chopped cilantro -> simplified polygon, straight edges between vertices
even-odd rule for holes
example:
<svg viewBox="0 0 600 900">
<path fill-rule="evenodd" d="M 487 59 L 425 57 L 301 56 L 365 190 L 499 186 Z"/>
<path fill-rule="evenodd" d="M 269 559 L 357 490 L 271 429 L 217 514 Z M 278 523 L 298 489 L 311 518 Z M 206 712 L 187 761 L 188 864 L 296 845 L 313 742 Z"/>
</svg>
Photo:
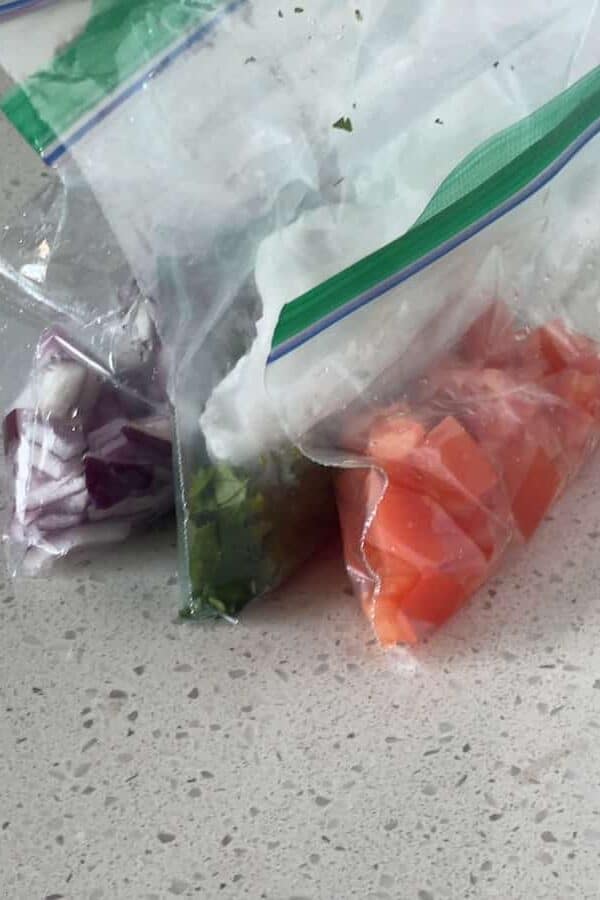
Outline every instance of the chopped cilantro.
<svg viewBox="0 0 600 900">
<path fill-rule="evenodd" d="M 310 554 L 334 522 L 335 508 L 328 470 L 309 463 L 296 450 L 288 449 L 264 458 L 259 472 L 249 473 L 224 464 L 203 467 L 196 474 L 188 494 L 189 509 L 188 538 L 192 597 L 182 613 L 183 618 L 198 618 L 217 615 L 235 616 L 249 600 L 279 583 Z"/>
<path fill-rule="evenodd" d="M 339 118 L 336 122 L 334 122 L 332 127 L 336 129 L 343 130 L 350 133 L 353 131 L 353 125 L 351 119 L 343 116 Z"/>
</svg>

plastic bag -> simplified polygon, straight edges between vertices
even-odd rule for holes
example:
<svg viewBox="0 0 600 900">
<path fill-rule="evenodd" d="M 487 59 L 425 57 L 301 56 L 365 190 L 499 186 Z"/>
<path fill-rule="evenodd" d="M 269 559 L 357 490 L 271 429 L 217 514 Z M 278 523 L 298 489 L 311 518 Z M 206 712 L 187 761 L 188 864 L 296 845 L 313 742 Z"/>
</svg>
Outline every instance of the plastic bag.
<svg viewBox="0 0 600 900">
<path fill-rule="evenodd" d="M 104 323 L 102 334 L 104 341 L 112 334 L 110 371 L 85 347 L 59 328 L 46 329 L 37 345 L 33 368 L 21 393 L 10 406 L 3 423 L 5 453 L 8 461 L 12 504 L 8 531 L 10 568 L 13 573 L 37 574 L 49 563 L 74 551 L 122 541 L 130 534 L 173 509 L 172 416 L 159 380 L 159 345 L 146 302 L 139 296 L 110 326 Z"/>
<path fill-rule="evenodd" d="M 414 227 L 401 237 L 299 297 L 284 309 L 276 330 L 267 372 L 271 393 L 290 434 L 312 459 L 344 468 L 336 479 L 347 568 L 367 615 L 383 645 L 417 642 L 456 612 L 497 568 L 512 540 L 529 540 L 600 440 L 600 226 L 597 215 L 600 192 L 600 71 L 598 67 L 531 115 L 474 150 L 447 178 Z"/>
<path fill-rule="evenodd" d="M 307 7 L 260 0 L 225 3 L 193 0 L 99 0 L 92 4 L 62 3 L 8 23 L 0 59 L 21 85 L 2 102 L 4 111 L 49 164 L 58 167 L 67 191 L 61 229 L 75 206 L 86 227 L 72 230 L 69 257 L 80 258 L 94 218 L 81 201 L 81 172 L 91 187 L 144 293 L 155 300 L 175 404 L 185 610 L 190 616 L 216 612 L 234 615 L 249 598 L 278 583 L 317 547 L 328 530 L 332 506 L 327 472 L 308 464 L 287 439 L 263 387 L 263 372 L 275 323 L 283 303 L 409 228 L 446 174 L 472 147 L 539 106 L 588 69 L 596 20 L 589 0 L 531 0 L 505 10 L 489 0 L 394 4 L 381 0 L 362 4 L 315 0 Z M 28 54 L 26 36 L 33 25 L 45 38 Z M 90 279 L 89 290 L 105 277 L 101 270 Z"/>
</svg>

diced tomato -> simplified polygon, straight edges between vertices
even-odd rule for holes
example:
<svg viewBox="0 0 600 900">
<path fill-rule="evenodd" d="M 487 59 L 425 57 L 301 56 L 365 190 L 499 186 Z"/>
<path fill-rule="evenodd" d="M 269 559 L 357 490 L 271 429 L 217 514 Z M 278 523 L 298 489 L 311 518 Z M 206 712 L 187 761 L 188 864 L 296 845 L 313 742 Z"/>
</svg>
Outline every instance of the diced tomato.
<svg viewBox="0 0 600 900">
<path fill-rule="evenodd" d="M 571 369 L 567 369 L 544 379 L 544 386 L 557 400 L 552 410 L 552 423 L 559 439 L 568 465 L 569 474 L 574 475 L 596 445 L 600 436 L 600 375 L 593 374 L 587 375 Z"/>
<path fill-rule="evenodd" d="M 403 403 L 391 404 L 374 415 L 373 411 L 363 411 L 353 415 L 344 422 L 340 429 L 338 440 L 341 448 L 358 453 L 366 453 L 370 434 L 379 422 L 394 418 L 398 418 L 409 415 L 409 407 Z"/>
<path fill-rule="evenodd" d="M 459 356 L 447 357 L 410 389 L 416 411 L 403 403 L 364 419 L 360 437 L 356 439 L 358 419 L 354 424 L 354 444 L 377 468 L 344 472 L 338 481 L 338 499 L 347 563 L 365 611 L 382 644 L 415 643 L 429 628 L 440 625 L 462 606 L 489 573 L 517 529 L 526 540 L 532 537 L 565 484 L 600 440 L 600 345 L 555 320 L 542 328 L 516 330 L 511 312 L 502 304 L 494 302 L 472 326 L 459 345 Z M 428 433 L 425 423 L 438 422 Z"/>
<path fill-rule="evenodd" d="M 535 454 L 536 448 L 528 439 L 525 431 L 521 431 L 501 448 L 501 454 L 505 489 L 512 505 L 513 500 L 520 490 L 529 472 Z"/>
<path fill-rule="evenodd" d="M 410 419 L 403 415 L 394 415 L 376 420 L 370 432 L 367 447 L 367 455 L 377 463 L 383 467 L 390 477 L 394 477 L 394 472 L 402 462 L 404 457 L 422 443 L 425 437 L 425 428 L 418 422 Z"/>
<path fill-rule="evenodd" d="M 492 360 L 496 358 L 505 359 L 507 353 L 510 354 L 514 340 L 514 317 L 507 305 L 501 301 L 496 301 L 491 303 L 471 326 L 466 333 L 460 344 L 461 355 L 470 362 L 477 363 L 483 366 L 494 364 Z"/>
<path fill-rule="evenodd" d="M 403 561 L 400 557 L 388 554 L 367 544 L 365 550 L 366 557 L 371 567 L 378 577 L 379 583 L 379 590 L 369 606 L 368 618 L 372 621 L 379 640 L 384 646 L 399 643 L 416 643 L 418 637 L 402 611 L 402 602 L 407 593 L 419 582 L 419 574 L 416 569 Z"/>
<path fill-rule="evenodd" d="M 388 463 L 386 469 L 393 482 L 436 501 L 477 545 L 488 559 L 495 554 L 496 548 L 506 544 L 501 531 L 485 506 L 485 499 L 498 487 L 498 475 L 481 448 L 455 418 L 447 417 L 414 449 L 403 455 L 395 465 Z"/>
<path fill-rule="evenodd" d="M 415 585 L 419 577 L 419 571 L 400 557 L 386 552 L 372 545 L 367 542 L 365 546 L 365 555 L 370 566 L 380 580 L 382 591 L 388 594 L 403 594 Z"/>
<path fill-rule="evenodd" d="M 555 320 L 532 332 L 533 340 L 538 340 L 541 351 L 546 363 L 546 374 L 554 374 L 566 368 L 575 369 L 585 374 L 600 374 L 600 346 L 594 341 L 586 336 L 572 331 L 560 320 Z"/>
<path fill-rule="evenodd" d="M 458 611 L 478 585 L 474 582 L 467 586 L 455 577 L 439 572 L 426 572 L 419 580 L 417 584 L 401 601 L 401 610 L 409 619 L 438 625 L 442 624 Z"/>
<path fill-rule="evenodd" d="M 455 419 L 447 418 L 429 434 L 424 447 L 439 451 L 439 458 L 429 461 L 429 474 L 422 486 L 423 492 L 435 499 L 474 543 L 478 546 L 488 560 L 497 555 L 506 545 L 508 536 L 506 504 L 502 504 L 502 493 L 498 490 L 499 476 L 483 449 L 462 427 Z"/>
<path fill-rule="evenodd" d="M 464 395 L 465 387 L 470 381 L 473 375 L 473 369 L 465 364 L 457 361 L 453 361 L 447 365 L 443 363 L 438 365 L 419 380 L 416 392 L 418 401 L 423 404 L 434 402 L 438 405 L 441 399 L 445 408 L 455 402 L 460 403 Z"/>
<path fill-rule="evenodd" d="M 556 406 L 549 396 L 540 407 L 540 412 L 531 420 L 526 429 L 528 435 L 547 455 L 562 471 L 564 467 L 564 452 L 562 443 L 555 419 Z"/>
<path fill-rule="evenodd" d="M 567 403 L 556 406 L 554 413 L 554 422 L 568 465 L 570 475 L 575 474 L 586 460 L 597 444 L 600 437 L 600 428 L 598 424 L 592 417 Z"/>
<path fill-rule="evenodd" d="M 486 568 L 486 561 L 479 549 L 436 502 L 425 496 L 390 482 L 378 506 L 366 536 L 367 542 L 374 548 L 390 555 L 398 557 L 419 571 L 442 568 L 464 580 L 480 575 Z M 376 482 L 373 490 L 379 490 Z"/>
<path fill-rule="evenodd" d="M 425 445 L 438 453 L 441 467 L 459 484 L 466 494 L 478 498 L 483 496 L 494 488 L 499 480 L 496 472 L 482 449 L 455 418 L 447 417 L 427 435 Z"/>
<path fill-rule="evenodd" d="M 511 537 L 512 529 L 509 523 L 510 519 L 510 509 L 504 496 L 503 490 L 500 486 L 481 502 L 477 502 L 467 498 L 446 498 L 444 508 L 462 530 L 480 549 L 488 561 L 498 558 L 506 547 Z"/>
<path fill-rule="evenodd" d="M 600 373 L 586 374 L 573 369 L 567 369 L 546 379 L 544 383 L 548 390 L 572 406 L 580 410 L 600 422 Z"/>
<path fill-rule="evenodd" d="M 509 374 L 498 370 L 482 370 L 479 378 L 481 389 L 466 399 L 464 417 L 469 428 L 486 452 L 495 460 L 497 447 L 518 437 L 524 428 L 528 429 L 543 407 L 548 405 L 549 395 L 540 385 L 526 378 L 519 377 L 518 373 Z"/>
<path fill-rule="evenodd" d="M 519 459 L 515 456 L 511 459 L 507 457 L 507 481 L 512 470 L 512 476 L 514 493 L 512 503 L 513 516 L 521 533 L 526 540 L 530 539 L 542 521 L 559 492 L 563 479 L 556 465 L 542 448 L 537 447 L 531 457 L 523 456 Z"/>
</svg>

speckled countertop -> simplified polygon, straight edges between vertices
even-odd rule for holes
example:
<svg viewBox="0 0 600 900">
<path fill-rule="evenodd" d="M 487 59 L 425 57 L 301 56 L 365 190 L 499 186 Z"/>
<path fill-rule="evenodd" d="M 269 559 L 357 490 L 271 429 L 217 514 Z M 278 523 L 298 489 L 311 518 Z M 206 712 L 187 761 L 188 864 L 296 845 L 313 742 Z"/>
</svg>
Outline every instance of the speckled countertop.
<svg viewBox="0 0 600 900">
<path fill-rule="evenodd" d="M 0 760 L 0 896 L 13 899 L 166 900 L 172 896 L 282 900 L 460 900 L 464 898 L 541 898 L 591 900 L 600 896 L 600 597 L 600 496 L 595 489 L 599 467 L 579 484 L 529 552 L 513 559 L 503 575 L 416 656 L 378 651 L 346 587 L 336 555 L 321 560 L 281 595 L 254 605 L 239 627 L 178 625 L 173 534 L 163 531 L 51 580 L 3 586 L 0 592 L 0 693 L 2 709 Z"/>
<path fill-rule="evenodd" d="M 239 627 L 179 625 L 174 534 L 164 529 L 89 564 L 71 567 L 53 579 L 12 584 L 0 576 L 0 897 L 9 900 L 167 900 L 175 896 L 264 900 L 491 900 L 600 899 L 600 527 L 599 461 L 575 487 L 527 553 L 518 553 L 472 605 L 417 654 L 380 652 L 347 591 L 340 561 L 333 551 L 280 594 L 250 608 Z M 13 184 L 0 195 L 5 206 L 40 174 L 21 154 L 10 155 L 0 127 L 0 168 Z"/>
</svg>

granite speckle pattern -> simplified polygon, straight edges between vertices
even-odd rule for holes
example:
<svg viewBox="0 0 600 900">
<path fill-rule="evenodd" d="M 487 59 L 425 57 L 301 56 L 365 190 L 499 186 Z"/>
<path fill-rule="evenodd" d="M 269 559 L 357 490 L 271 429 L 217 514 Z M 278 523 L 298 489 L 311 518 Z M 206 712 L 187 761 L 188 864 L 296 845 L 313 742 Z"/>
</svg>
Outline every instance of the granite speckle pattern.
<svg viewBox="0 0 600 900">
<path fill-rule="evenodd" d="M 174 537 L 168 527 L 85 565 L 70 565 L 52 580 L 2 584 L 0 592 L 0 698 L 2 714 L 0 757 L 0 895 L 20 900 L 62 897 L 71 900 L 168 900 L 169 896 L 279 900 L 456 900 L 460 898 L 597 898 L 600 857 L 600 599 L 600 496 L 600 462 L 589 469 L 527 552 L 518 551 L 492 584 L 431 643 L 415 652 L 381 653 L 348 593 L 337 553 L 333 550 L 281 593 L 251 607 L 239 626 L 178 624 Z"/>
</svg>

